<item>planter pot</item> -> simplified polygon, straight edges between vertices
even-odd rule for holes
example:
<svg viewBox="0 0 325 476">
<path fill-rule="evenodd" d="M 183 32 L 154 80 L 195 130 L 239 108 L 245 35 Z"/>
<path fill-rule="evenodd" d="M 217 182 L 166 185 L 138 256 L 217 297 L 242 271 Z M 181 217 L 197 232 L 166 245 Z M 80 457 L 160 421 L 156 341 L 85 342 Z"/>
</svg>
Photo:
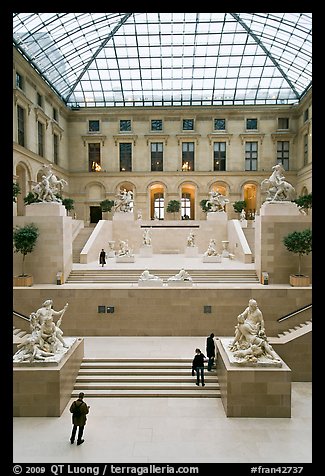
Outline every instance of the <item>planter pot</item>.
<svg viewBox="0 0 325 476">
<path fill-rule="evenodd" d="M 310 284 L 310 277 L 305 275 L 295 275 L 291 274 L 290 277 L 290 281 L 289 281 L 291 286 L 298 286 L 296 287 L 309 286 Z"/>
<path fill-rule="evenodd" d="M 33 277 L 31 276 L 14 276 L 13 279 L 13 286 L 32 286 L 33 284 Z"/>
</svg>

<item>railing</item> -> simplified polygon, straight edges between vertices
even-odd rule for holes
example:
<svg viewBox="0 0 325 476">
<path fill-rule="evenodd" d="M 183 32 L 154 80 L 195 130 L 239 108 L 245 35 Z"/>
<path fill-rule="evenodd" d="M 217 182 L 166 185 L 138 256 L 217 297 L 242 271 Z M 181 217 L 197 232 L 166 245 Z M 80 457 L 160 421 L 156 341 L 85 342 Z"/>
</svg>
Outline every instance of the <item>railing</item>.
<svg viewBox="0 0 325 476">
<path fill-rule="evenodd" d="M 297 310 L 286 315 L 281 317 L 282 318 L 277 319 L 277 322 L 281 322 L 294 316 L 311 308 L 312 308 L 312 304 L 309 304 Z"/>
<path fill-rule="evenodd" d="M 29 322 L 30 322 L 30 318 L 20 313 L 13 310 L 13 315 Z"/>
</svg>

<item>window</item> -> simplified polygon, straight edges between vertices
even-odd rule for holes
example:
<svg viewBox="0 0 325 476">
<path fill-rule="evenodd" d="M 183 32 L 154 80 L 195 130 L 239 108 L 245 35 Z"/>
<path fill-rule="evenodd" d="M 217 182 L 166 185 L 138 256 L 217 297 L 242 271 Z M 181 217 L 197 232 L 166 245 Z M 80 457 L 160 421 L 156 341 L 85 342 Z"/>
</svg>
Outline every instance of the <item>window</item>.
<svg viewBox="0 0 325 476">
<path fill-rule="evenodd" d="M 18 144 L 24 147 L 25 145 L 25 111 L 22 107 L 18 106 L 17 107 L 17 130 L 18 140 Z"/>
<path fill-rule="evenodd" d="M 308 136 L 306 133 L 304 136 L 304 166 L 308 164 Z"/>
<path fill-rule="evenodd" d="M 120 132 L 127 132 L 131 131 L 131 120 L 120 120 Z"/>
<path fill-rule="evenodd" d="M 183 142 L 182 145 L 182 171 L 194 171 L 194 142 Z"/>
<path fill-rule="evenodd" d="M 23 78 L 20 73 L 16 72 L 16 85 L 19 89 L 23 89 L 24 83 Z"/>
<path fill-rule="evenodd" d="M 282 165 L 285 170 L 289 170 L 289 142 L 287 141 L 278 141 L 277 144 L 277 163 L 282 164 Z"/>
<path fill-rule="evenodd" d="M 214 147 L 213 166 L 213 170 L 216 171 L 225 171 L 226 169 L 226 143 L 224 142 L 214 142 Z"/>
<path fill-rule="evenodd" d="M 183 219 L 188 217 L 189 219 L 191 216 L 191 200 L 190 202 L 191 195 L 188 193 L 182 193 L 181 204 L 181 216 Z"/>
<path fill-rule="evenodd" d="M 248 118 L 250 119 L 246 119 L 246 130 L 257 130 L 257 119 L 255 118 Z"/>
<path fill-rule="evenodd" d="M 163 143 L 159 142 L 157 143 L 151 143 L 151 171 L 163 171 Z"/>
<path fill-rule="evenodd" d="M 119 144 L 120 158 L 120 171 L 132 171 L 132 144 L 130 143 L 121 143 Z"/>
<path fill-rule="evenodd" d="M 307 108 L 304 112 L 304 122 L 306 122 L 309 118 L 309 109 Z"/>
<path fill-rule="evenodd" d="M 59 138 L 57 134 L 54 134 L 53 137 L 53 159 L 55 164 L 58 164 L 59 154 Z"/>
<path fill-rule="evenodd" d="M 162 120 L 151 120 L 151 130 L 154 131 L 162 131 Z"/>
<path fill-rule="evenodd" d="M 156 218 L 162 220 L 164 219 L 164 197 L 163 193 L 155 193 L 154 196 L 154 218 Z"/>
<path fill-rule="evenodd" d="M 245 145 L 245 170 L 248 171 L 256 171 L 257 169 L 257 159 L 258 143 L 256 142 L 246 142 Z"/>
<path fill-rule="evenodd" d="M 38 106 L 43 107 L 43 96 L 41 94 L 37 92 L 37 102 Z"/>
<path fill-rule="evenodd" d="M 289 129 L 289 118 L 278 118 L 278 129 Z"/>
<path fill-rule="evenodd" d="M 38 121 L 37 124 L 38 142 L 38 155 L 43 156 L 44 156 L 44 124 Z"/>
<path fill-rule="evenodd" d="M 226 128 L 226 120 L 224 119 L 214 119 L 214 130 L 225 130 Z"/>
<path fill-rule="evenodd" d="M 89 120 L 88 123 L 88 131 L 91 132 L 98 132 L 100 131 L 100 127 L 99 120 Z"/>
<path fill-rule="evenodd" d="M 99 172 L 101 169 L 100 147 L 100 143 L 89 143 L 88 146 L 88 156 L 89 168 L 89 172 Z"/>
<path fill-rule="evenodd" d="M 183 130 L 194 130 L 194 120 L 192 119 L 183 119 Z"/>
<path fill-rule="evenodd" d="M 53 118 L 57 123 L 58 121 L 58 112 L 57 108 L 53 107 L 52 116 L 53 114 Z"/>
</svg>

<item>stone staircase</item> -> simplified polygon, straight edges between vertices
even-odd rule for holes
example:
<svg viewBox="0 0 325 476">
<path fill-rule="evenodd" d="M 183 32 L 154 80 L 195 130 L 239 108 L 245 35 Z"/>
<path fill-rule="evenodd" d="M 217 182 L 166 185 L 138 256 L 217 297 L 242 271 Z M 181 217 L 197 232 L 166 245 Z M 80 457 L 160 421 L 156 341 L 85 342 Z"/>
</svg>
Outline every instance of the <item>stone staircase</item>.
<svg viewBox="0 0 325 476">
<path fill-rule="evenodd" d="M 281 332 L 275 337 L 269 338 L 270 343 L 274 344 L 279 343 L 285 343 L 297 338 L 307 333 L 312 331 L 312 319 L 311 319 L 304 322 L 287 329 Z"/>
<path fill-rule="evenodd" d="M 81 390 L 89 397 L 170 397 L 221 398 L 217 374 L 214 368 L 210 373 L 205 369 L 205 387 L 196 386 L 196 376 L 191 375 L 192 360 L 179 358 L 123 359 L 95 358 L 84 358 L 81 365 L 71 397 L 76 399 Z"/>
<path fill-rule="evenodd" d="M 72 245 L 73 263 L 80 263 L 80 253 L 82 250 L 89 237 L 93 231 L 94 230 L 94 226 L 88 226 L 90 227 L 85 227 L 81 229 L 73 241 Z"/>
<path fill-rule="evenodd" d="M 86 269 L 78 270 L 72 270 L 67 279 L 66 283 L 123 283 L 132 284 L 137 283 L 142 271 L 130 269 L 126 270 L 116 270 L 104 268 L 101 268 L 97 270 Z M 254 269 L 242 270 L 226 270 L 228 269 L 218 270 L 191 270 L 189 271 L 194 283 L 259 283 L 259 279 Z M 155 269 L 154 270 L 150 269 L 150 273 L 158 276 L 165 281 L 166 281 L 168 277 L 175 275 L 180 269 L 171 269 L 167 270 Z"/>
</svg>

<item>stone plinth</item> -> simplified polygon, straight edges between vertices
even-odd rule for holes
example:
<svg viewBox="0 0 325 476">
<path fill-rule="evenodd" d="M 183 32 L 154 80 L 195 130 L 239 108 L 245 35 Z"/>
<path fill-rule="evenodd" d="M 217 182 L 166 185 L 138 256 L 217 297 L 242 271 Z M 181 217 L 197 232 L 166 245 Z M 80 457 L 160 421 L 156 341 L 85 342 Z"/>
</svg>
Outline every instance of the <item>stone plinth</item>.
<svg viewBox="0 0 325 476">
<path fill-rule="evenodd" d="M 148 280 L 139 280 L 138 282 L 138 286 L 141 287 L 162 287 L 163 285 L 163 280 L 161 279 L 150 279 Z"/>
<path fill-rule="evenodd" d="M 246 219 L 242 219 L 244 220 L 240 220 L 240 224 L 242 228 L 247 228 L 248 222 Z"/>
<path fill-rule="evenodd" d="M 84 354 L 84 342 L 83 338 L 78 338 L 60 362 L 56 365 L 36 365 L 35 363 L 18 366 L 16 363 L 13 369 L 13 416 L 60 416 L 71 398 L 71 396 Z"/>
<path fill-rule="evenodd" d="M 217 339 L 217 358 L 216 363 L 220 386 L 221 397 L 225 412 L 228 417 L 260 417 L 278 418 L 291 417 L 291 369 L 282 361 L 281 367 L 264 367 L 238 366 L 231 363 L 221 341 Z"/>
<path fill-rule="evenodd" d="M 139 253 L 140 257 L 152 257 L 153 252 L 152 250 L 152 246 L 150 245 L 145 245 L 141 247 L 140 248 Z"/>
<path fill-rule="evenodd" d="M 133 255 L 129 256 L 116 256 L 116 263 L 134 263 L 135 261 L 135 256 Z"/>
<path fill-rule="evenodd" d="M 190 257 L 197 258 L 198 256 L 198 247 L 196 246 L 187 246 L 185 249 L 185 257 L 187 257 L 192 258 Z"/>
<path fill-rule="evenodd" d="M 202 261 L 202 262 L 209 263 L 209 262 L 214 263 L 221 263 L 222 261 L 222 257 L 220 255 L 216 255 L 214 256 L 203 256 Z"/>
<path fill-rule="evenodd" d="M 191 287 L 193 286 L 193 282 L 191 281 L 173 280 L 167 280 L 167 285 L 170 287 Z"/>
<path fill-rule="evenodd" d="M 299 208 L 296 204 L 290 201 L 269 201 L 263 203 L 260 209 L 260 216 L 269 216 L 273 215 L 280 216 L 297 216 L 301 215 Z"/>
<path fill-rule="evenodd" d="M 26 213 L 25 211 L 25 216 L 66 216 L 66 208 L 61 203 L 55 202 L 39 202 L 30 204 L 25 207 Z"/>
<path fill-rule="evenodd" d="M 115 212 L 112 219 L 113 223 L 115 221 L 134 221 L 134 213 L 132 212 Z"/>
<path fill-rule="evenodd" d="M 226 223 L 228 219 L 227 217 L 227 213 L 223 211 L 219 212 L 207 212 L 207 220 L 209 221 L 213 221 L 222 223 Z"/>
</svg>

